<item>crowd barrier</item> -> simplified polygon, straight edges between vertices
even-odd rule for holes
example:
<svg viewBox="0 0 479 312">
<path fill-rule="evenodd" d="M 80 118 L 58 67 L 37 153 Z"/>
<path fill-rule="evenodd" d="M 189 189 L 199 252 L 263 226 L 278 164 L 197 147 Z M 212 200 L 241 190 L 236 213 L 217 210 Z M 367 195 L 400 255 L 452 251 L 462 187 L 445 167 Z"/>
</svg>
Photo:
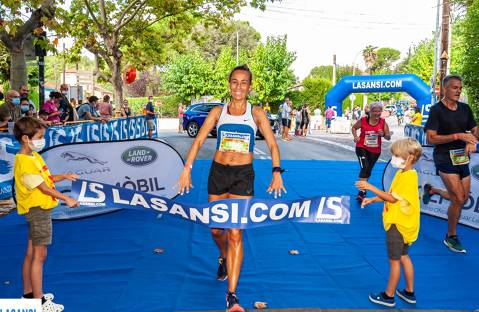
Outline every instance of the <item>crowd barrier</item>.
<svg viewBox="0 0 479 312">
<path fill-rule="evenodd" d="M 145 138 L 149 135 L 145 116 L 139 116 L 135 117 L 114 119 L 107 122 L 85 122 L 69 124 L 61 126 L 52 126 L 47 128 L 45 134 L 46 145 L 45 148 L 66 144 L 85 142 L 92 142 L 113 141 Z M 0 133 L 0 199 L 10 198 L 12 194 L 11 186 L 13 177 L 13 164 L 15 155 L 20 148 L 20 145 L 13 135 L 8 133 Z M 153 137 L 158 137 L 157 126 L 153 132 Z M 158 119 L 156 119 L 155 125 L 158 125 Z"/>
</svg>

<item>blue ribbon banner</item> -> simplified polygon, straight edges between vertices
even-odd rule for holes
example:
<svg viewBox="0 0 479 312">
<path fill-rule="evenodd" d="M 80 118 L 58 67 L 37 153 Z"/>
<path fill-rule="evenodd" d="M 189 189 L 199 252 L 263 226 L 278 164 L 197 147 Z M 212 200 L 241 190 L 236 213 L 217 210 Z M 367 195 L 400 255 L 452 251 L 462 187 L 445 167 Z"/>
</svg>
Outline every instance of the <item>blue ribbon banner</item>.
<svg viewBox="0 0 479 312">
<path fill-rule="evenodd" d="M 79 201 L 82 207 L 98 207 L 119 208 L 139 210 L 150 210 L 168 215 L 178 216 L 189 221 L 206 225 L 213 228 L 232 228 L 247 229 L 289 222 L 339 224 L 349 224 L 350 220 L 349 204 L 350 200 L 349 196 L 320 196 L 303 199 L 283 201 L 279 200 L 245 199 L 236 199 L 222 200 L 204 204 L 193 205 L 180 203 L 174 200 L 150 194 L 90 181 L 78 180 L 72 183 L 71 196 Z"/>
</svg>

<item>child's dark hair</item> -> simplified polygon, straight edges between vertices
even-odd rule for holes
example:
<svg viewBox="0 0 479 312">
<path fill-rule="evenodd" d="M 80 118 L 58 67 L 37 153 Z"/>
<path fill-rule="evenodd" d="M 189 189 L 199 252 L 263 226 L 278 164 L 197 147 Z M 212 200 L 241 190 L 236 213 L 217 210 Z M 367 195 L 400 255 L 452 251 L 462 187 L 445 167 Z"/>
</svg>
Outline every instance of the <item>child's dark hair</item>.
<svg viewBox="0 0 479 312">
<path fill-rule="evenodd" d="M 38 131 L 44 128 L 45 128 L 45 126 L 42 122 L 35 118 L 31 117 L 23 117 L 21 118 L 15 122 L 13 132 L 16 139 L 21 143 L 21 139 L 23 135 L 27 136 L 31 139 Z"/>
<path fill-rule="evenodd" d="M 237 66 L 230 72 L 228 81 L 231 81 L 232 76 L 234 72 L 239 70 L 246 71 L 249 75 L 249 82 L 252 83 L 252 76 L 253 76 L 251 71 L 247 65 L 245 64 Z"/>
<path fill-rule="evenodd" d="M 52 91 L 51 93 L 50 91 L 49 97 L 53 99 L 53 98 L 57 99 L 61 99 L 62 98 L 62 94 L 61 93 L 56 91 Z"/>
</svg>

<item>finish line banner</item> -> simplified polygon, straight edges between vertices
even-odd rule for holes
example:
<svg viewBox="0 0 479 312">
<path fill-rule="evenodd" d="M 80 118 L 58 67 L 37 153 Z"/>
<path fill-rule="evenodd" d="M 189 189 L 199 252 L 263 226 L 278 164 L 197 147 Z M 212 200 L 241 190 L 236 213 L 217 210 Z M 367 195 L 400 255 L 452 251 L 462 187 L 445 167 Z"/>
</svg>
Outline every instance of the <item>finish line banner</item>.
<svg viewBox="0 0 479 312">
<path fill-rule="evenodd" d="M 167 198 L 101 183 L 83 180 L 78 180 L 72 183 L 71 196 L 80 202 L 81 207 L 102 207 L 141 210 L 148 209 L 157 212 L 180 217 L 193 222 L 203 224 L 213 228 L 232 228 L 247 229 L 289 222 L 339 224 L 349 224 L 350 220 L 349 204 L 350 200 L 349 196 L 321 196 L 305 199 L 283 201 L 277 200 L 247 199 L 231 199 L 196 205 L 184 204 Z"/>
</svg>

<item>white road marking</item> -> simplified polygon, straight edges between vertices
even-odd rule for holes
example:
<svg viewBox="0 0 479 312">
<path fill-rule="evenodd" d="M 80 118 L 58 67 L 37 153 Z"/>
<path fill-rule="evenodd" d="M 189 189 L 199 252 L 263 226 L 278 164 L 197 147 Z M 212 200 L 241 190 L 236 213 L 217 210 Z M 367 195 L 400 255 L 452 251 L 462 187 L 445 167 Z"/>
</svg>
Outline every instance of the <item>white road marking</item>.
<svg viewBox="0 0 479 312">
<path fill-rule="evenodd" d="M 355 152 L 355 147 L 354 147 L 344 144 L 328 140 L 318 138 L 308 137 L 307 138 L 307 139 L 312 140 L 323 143 L 340 147 L 341 148 L 354 152 Z M 390 160 L 385 159 L 380 157 L 379 160 L 382 161 L 387 162 Z"/>
</svg>

